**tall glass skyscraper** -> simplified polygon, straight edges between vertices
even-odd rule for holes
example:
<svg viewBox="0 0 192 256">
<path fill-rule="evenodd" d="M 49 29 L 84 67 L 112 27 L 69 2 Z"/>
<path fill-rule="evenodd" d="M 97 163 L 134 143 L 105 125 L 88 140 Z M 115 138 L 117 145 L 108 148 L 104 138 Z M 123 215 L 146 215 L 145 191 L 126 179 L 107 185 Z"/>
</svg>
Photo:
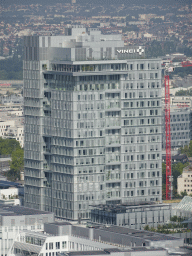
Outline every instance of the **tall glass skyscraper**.
<svg viewBox="0 0 192 256">
<path fill-rule="evenodd" d="M 120 35 L 104 35 L 96 29 L 89 29 L 79 26 L 75 26 L 66 29 L 66 36 L 29 36 L 24 38 L 24 102 L 25 124 L 25 206 L 37 209 L 55 212 L 56 216 L 70 219 L 89 218 L 89 206 L 95 204 L 149 201 L 161 201 L 162 194 L 161 185 L 162 174 L 161 167 L 161 76 L 161 59 L 145 59 L 145 47 L 137 46 L 126 47 Z"/>
</svg>

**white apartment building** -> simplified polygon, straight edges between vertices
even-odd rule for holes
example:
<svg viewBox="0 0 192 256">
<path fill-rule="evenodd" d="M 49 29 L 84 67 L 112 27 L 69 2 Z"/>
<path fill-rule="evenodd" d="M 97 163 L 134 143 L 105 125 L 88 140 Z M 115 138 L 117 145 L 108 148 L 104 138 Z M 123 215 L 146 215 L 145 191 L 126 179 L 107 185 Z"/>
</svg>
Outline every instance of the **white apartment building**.
<svg viewBox="0 0 192 256">
<path fill-rule="evenodd" d="M 18 125 L 17 122 L 17 120 L 9 120 L 7 121 L 0 121 L 0 137 L 5 138 L 13 138 L 17 140 L 22 148 L 24 147 L 24 127 L 22 125 Z"/>
<path fill-rule="evenodd" d="M 192 165 L 188 166 L 183 169 L 183 173 L 177 178 L 177 193 L 180 194 L 182 192 L 187 192 L 188 195 L 192 194 L 192 166 L 190 166 Z"/>
<path fill-rule="evenodd" d="M 121 35 L 102 35 L 98 29 L 87 29 L 81 26 L 67 28 L 65 36 L 30 36 L 24 38 L 24 98 L 25 134 L 25 206 L 54 212 L 57 217 L 71 219 L 83 218 L 87 220 L 90 216 L 90 205 L 104 203 L 110 204 L 133 201 L 161 201 L 162 196 L 161 185 L 162 174 L 161 169 L 162 121 L 161 100 L 161 59 L 145 59 L 145 50 L 143 46 L 125 47 Z"/>
<path fill-rule="evenodd" d="M 51 222 L 55 221 L 54 220 L 54 214 L 52 213 L 39 211 L 24 207 L 18 206 L 12 206 L 8 205 L 4 206 L 0 205 L 0 217 L 1 221 L 0 226 L 0 250 L 1 256 L 7 256 L 11 255 L 8 252 L 10 249 L 15 239 L 20 232 L 27 231 L 43 231 L 44 229 L 44 223 Z"/>
<path fill-rule="evenodd" d="M 14 120 L 4 121 L 1 120 L 0 123 L 0 135 L 2 138 L 5 134 L 6 135 L 7 132 L 10 127 L 14 127 L 15 125 L 15 121 Z"/>
<path fill-rule="evenodd" d="M 7 189 L 0 189 L 0 204 L 10 204 L 10 203 L 14 205 L 20 205 L 19 192 L 19 188 L 14 187 L 10 187 Z"/>
<path fill-rule="evenodd" d="M 25 256 L 29 255 L 40 256 L 84 255 L 111 255 L 124 256 L 128 255 L 133 256 L 154 256 L 152 255 L 164 256 L 168 255 L 166 250 L 175 251 L 178 255 L 179 247 L 183 245 L 183 238 L 177 238 L 163 234 L 149 232 L 115 226 L 107 227 L 99 225 L 88 228 L 81 225 L 72 225 L 66 222 L 57 222 L 45 224 L 45 233 L 24 231 L 19 233 L 9 251 L 9 256 Z"/>
</svg>

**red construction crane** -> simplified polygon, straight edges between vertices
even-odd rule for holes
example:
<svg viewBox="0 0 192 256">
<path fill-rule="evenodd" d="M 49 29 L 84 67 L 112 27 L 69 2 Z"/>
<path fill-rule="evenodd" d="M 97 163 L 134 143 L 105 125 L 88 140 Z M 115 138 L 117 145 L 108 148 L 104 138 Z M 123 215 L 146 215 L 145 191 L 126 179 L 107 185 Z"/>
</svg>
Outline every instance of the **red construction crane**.
<svg viewBox="0 0 192 256">
<path fill-rule="evenodd" d="M 173 66 L 171 66 L 171 62 L 170 64 L 165 65 L 165 74 L 164 78 L 165 90 L 165 121 L 166 141 L 166 200 L 171 200 L 172 198 L 172 180 L 171 161 L 171 138 L 170 119 L 170 92 L 169 81 L 169 77 L 168 73 L 171 72 L 175 71 L 174 70 Z M 192 66 L 192 62 L 188 61 L 181 63 L 182 67 L 185 67 Z"/>
<path fill-rule="evenodd" d="M 165 122 L 166 140 L 166 200 L 171 200 L 172 196 L 172 180 L 171 161 L 171 140 L 170 121 L 170 96 L 169 79 L 169 75 L 165 75 L 164 77 L 165 91 Z"/>
</svg>

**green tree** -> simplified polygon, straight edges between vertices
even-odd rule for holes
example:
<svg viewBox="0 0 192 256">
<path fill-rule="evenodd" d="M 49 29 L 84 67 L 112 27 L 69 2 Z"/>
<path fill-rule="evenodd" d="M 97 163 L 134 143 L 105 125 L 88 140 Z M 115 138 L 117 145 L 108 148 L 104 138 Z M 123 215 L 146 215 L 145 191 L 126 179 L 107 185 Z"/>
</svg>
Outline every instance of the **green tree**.
<svg viewBox="0 0 192 256">
<path fill-rule="evenodd" d="M 182 175 L 183 169 L 185 166 L 185 165 L 179 162 L 180 163 L 174 164 L 172 165 L 172 169 L 173 183 L 173 187 L 177 189 L 177 179 L 179 175 L 180 177 L 181 173 Z"/>
<path fill-rule="evenodd" d="M 180 197 L 177 193 L 177 180 L 178 176 L 182 175 L 183 169 L 184 168 L 190 164 L 188 163 L 183 164 L 179 162 L 180 163 L 174 164 L 172 164 L 172 168 L 173 184 L 173 196 L 174 198 L 178 198 Z M 166 164 L 164 163 L 162 163 L 162 197 L 165 201 L 166 197 Z M 192 148 L 192 145 L 191 146 Z"/>
<path fill-rule="evenodd" d="M 171 217 L 170 220 L 174 222 L 177 222 L 178 221 L 178 217 L 175 215 Z"/>
<path fill-rule="evenodd" d="M 184 191 L 180 193 L 182 197 L 187 196 L 187 192 L 185 191 Z"/>
<path fill-rule="evenodd" d="M 162 163 L 162 185 L 165 184 L 166 184 L 166 164 L 164 163 Z"/>
<path fill-rule="evenodd" d="M 20 145 L 18 141 L 14 139 L 4 139 L 0 138 L 0 155 L 11 155 L 12 160 L 10 164 L 10 169 L 6 174 L 9 180 L 14 181 L 20 178 L 20 171 L 23 170 L 24 164 L 24 154 L 23 150 L 20 146 Z"/>
<path fill-rule="evenodd" d="M 9 180 L 14 181 L 20 179 L 20 173 L 23 169 L 24 165 L 24 154 L 23 149 L 19 148 L 18 148 L 12 152 L 12 159 L 10 167 L 10 169 L 7 173 L 7 176 Z"/>
<path fill-rule="evenodd" d="M 11 155 L 13 151 L 19 148 L 21 148 L 19 142 L 14 139 L 4 139 L 0 138 L 0 155 Z"/>
<path fill-rule="evenodd" d="M 20 148 L 16 149 L 14 152 L 13 150 L 12 157 L 12 161 L 10 167 L 10 169 L 12 169 L 16 171 L 19 171 L 23 169 L 24 163 L 24 154 L 23 149 Z"/>
<path fill-rule="evenodd" d="M 145 230 L 149 231 L 150 227 L 149 229 L 149 225 L 147 225 L 144 227 L 144 231 Z"/>
<path fill-rule="evenodd" d="M 192 141 L 190 141 L 189 146 L 185 146 L 184 148 L 180 148 L 181 153 L 184 154 L 184 153 L 187 154 L 188 157 L 192 157 Z"/>
</svg>

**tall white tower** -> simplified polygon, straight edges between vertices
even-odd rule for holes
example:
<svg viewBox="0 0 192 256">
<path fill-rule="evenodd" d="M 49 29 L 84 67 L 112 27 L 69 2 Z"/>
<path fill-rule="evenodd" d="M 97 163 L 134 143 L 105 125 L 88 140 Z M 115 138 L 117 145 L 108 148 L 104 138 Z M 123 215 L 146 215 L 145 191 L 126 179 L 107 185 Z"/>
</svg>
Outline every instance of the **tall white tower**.
<svg viewBox="0 0 192 256">
<path fill-rule="evenodd" d="M 87 30 L 81 26 L 66 28 L 66 36 L 35 36 L 25 37 L 24 44 L 24 97 L 25 133 L 25 206 L 48 211 L 53 211 L 57 217 L 72 219 L 89 218 L 90 205 L 95 204 L 149 201 L 161 201 L 161 143 L 162 139 L 161 98 L 161 59 L 144 59 L 144 48 L 140 46 L 125 47 L 120 35 L 103 35 L 96 29 Z"/>
</svg>

